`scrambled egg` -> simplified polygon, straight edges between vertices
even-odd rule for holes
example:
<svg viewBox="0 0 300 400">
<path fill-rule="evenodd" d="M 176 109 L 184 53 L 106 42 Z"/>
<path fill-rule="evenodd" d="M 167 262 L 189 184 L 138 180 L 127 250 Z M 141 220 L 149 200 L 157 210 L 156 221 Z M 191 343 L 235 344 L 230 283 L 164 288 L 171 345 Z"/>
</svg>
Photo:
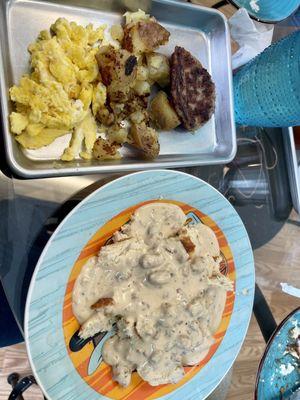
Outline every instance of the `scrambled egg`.
<svg viewBox="0 0 300 400">
<path fill-rule="evenodd" d="M 98 67 L 95 57 L 100 43 L 104 37 L 105 25 L 96 29 L 90 24 L 84 27 L 60 17 L 51 27 L 49 31 L 42 31 L 35 42 L 29 46 L 31 73 L 22 77 L 18 86 L 13 86 L 10 90 L 10 99 L 16 103 L 16 112 L 12 112 L 10 116 L 11 131 L 16 135 L 16 140 L 25 148 L 35 149 L 49 144 L 57 138 L 69 132 L 74 132 L 69 147 L 63 152 L 62 160 L 70 160 L 74 158 L 84 139 L 85 149 L 80 156 L 84 158 L 91 158 L 93 145 L 96 139 L 96 123 L 91 114 L 90 109 L 92 103 L 93 113 L 106 101 L 106 92 L 98 81 Z"/>
<path fill-rule="evenodd" d="M 64 161 L 69 161 L 73 160 L 78 153 L 84 159 L 92 159 L 92 152 L 94 144 L 96 140 L 97 127 L 96 122 L 89 110 L 85 117 L 75 129 L 69 148 L 66 148 L 61 158 Z M 80 152 L 82 145 L 84 139 L 85 150 Z"/>
<path fill-rule="evenodd" d="M 92 111 L 94 116 L 96 116 L 98 111 L 105 105 L 107 96 L 107 90 L 105 85 L 101 82 L 100 82 L 94 87 L 92 97 Z"/>
</svg>

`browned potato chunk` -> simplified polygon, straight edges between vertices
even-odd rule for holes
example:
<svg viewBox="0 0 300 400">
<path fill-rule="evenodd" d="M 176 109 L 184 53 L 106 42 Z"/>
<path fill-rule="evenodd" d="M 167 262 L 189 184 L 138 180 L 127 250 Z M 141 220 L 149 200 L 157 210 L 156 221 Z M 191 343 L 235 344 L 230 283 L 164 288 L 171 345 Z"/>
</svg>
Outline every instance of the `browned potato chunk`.
<svg viewBox="0 0 300 400">
<path fill-rule="evenodd" d="M 156 95 L 151 102 L 150 107 L 150 116 L 155 125 L 160 129 L 165 130 L 171 130 L 177 127 L 181 123 L 175 111 L 171 105 L 165 92 L 161 91 Z"/>
<path fill-rule="evenodd" d="M 143 110 L 138 110 L 129 115 L 130 120 L 134 123 L 138 124 L 144 121 L 144 122 L 148 122 L 149 118 L 149 117 L 148 113 L 146 109 L 141 109 Z"/>
<path fill-rule="evenodd" d="M 151 52 L 161 45 L 162 45 L 168 42 L 170 34 L 164 27 L 154 20 L 142 20 L 135 23 L 125 25 L 124 30 L 123 48 L 124 48 L 130 52 L 135 54 Z"/>
<path fill-rule="evenodd" d="M 146 111 L 148 104 L 148 95 L 140 96 L 139 96 L 134 92 L 132 92 L 132 94 L 129 99 L 129 100 L 125 105 L 126 116 L 136 111 L 140 111 L 144 112 L 145 109 Z"/>
<path fill-rule="evenodd" d="M 107 140 L 102 138 L 98 138 L 95 142 L 94 144 L 93 151 L 93 156 L 95 159 L 102 160 L 116 159 L 120 159 L 121 157 L 119 150 L 121 146 L 117 143 L 115 142 L 111 142 Z"/>
<path fill-rule="evenodd" d="M 115 120 L 115 117 L 113 113 L 111 112 L 104 106 L 104 107 L 99 108 L 96 115 L 96 119 L 102 124 L 109 126 L 113 124 Z"/>
<path fill-rule="evenodd" d="M 154 82 L 158 83 L 161 87 L 164 87 L 168 85 L 170 81 L 170 70 L 169 61 L 167 57 L 165 55 L 157 53 L 150 53 L 146 55 L 147 64 L 149 75 L 149 79 Z"/>
<path fill-rule="evenodd" d="M 125 143 L 127 140 L 127 139 L 129 128 L 127 128 L 120 126 L 121 125 L 117 123 L 110 127 L 107 131 L 107 137 L 109 138 L 110 142 L 121 144 Z"/>
<path fill-rule="evenodd" d="M 145 96 L 149 95 L 151 91 L 151 87 L 149 83 L 150 82 L 144 81 L 136 81 L 136 82 L 133 88 L 135 92 L 138 96 Z"/>
<path fill-rule="evenodd" d="M 115 40 L 118 40 L 120 42 L 123 40 L 124 34 L 122 26 L 118 24 L 114 25 L 113 25 L 110 30 L 111 37 Z"/>
<path fill-rule="evenodd" d="M 110 46 L 105 46 L 100 48 L 96 56 L 102 81 L 107 88 L 107 93 L 110 101 L 121 102 L 126 101 L 131 87 L 135 82 L 137 70 L 137 58 L 126 50 L 117 50 Z"/>
<path fill-rule="evenodd" d="M 130 133 L 133 139 L 134 145 L 138 148 L 144 152 L 145 158 L 151 159 L 155 159 L 159 154 L 160 147 L 158 139 L 158 134 L 155 130 L 151 128 L 146 126 L 147 125 L 143 122 L 139 124 L 133 123 L 130 130 Z"/>
</svg>

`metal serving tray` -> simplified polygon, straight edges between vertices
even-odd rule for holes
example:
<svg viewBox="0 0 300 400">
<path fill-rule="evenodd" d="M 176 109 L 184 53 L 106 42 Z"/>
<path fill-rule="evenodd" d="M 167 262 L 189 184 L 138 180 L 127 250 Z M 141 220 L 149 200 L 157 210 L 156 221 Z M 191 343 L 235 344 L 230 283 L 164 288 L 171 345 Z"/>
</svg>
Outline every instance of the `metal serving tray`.
<svg viewBox="0 0 300 400">
<path fill-rule="evenodd" d="M 129 171 L 156 168 L 179 167 L 197 165 L 220 164 L 232 161 L 236 151 L 236 139 L 233 112 L 230 38 L 226 19 L 219 11 L 172 0 L 137 1 L 133 0 L 54 0 L 50 2 L 31 0 L 1 0 L 0 20 L 1 60 L 0 59 L 2 117 L 7 159 L 12 171 L 18 175 L 29 178 Z M 193 53 L 210 72 L 215 83 L 217 96 L 215 114 L 207 124 L 194 134 L 176 129 L 173 133 L 164 132 L 160 134 L 161 151 L 159 157 L 153 161 L 145 161 L 138 157 L 136 153 L 126 148 L 123 160 L 102 162 L 96 161 L 89 162 L 79 159 L 69 163 L 60 161 L 55 153 L 55 145 L 38 152 L 22 150 L 11 135 L 9 129 L 9 114 L 12 108 L 7 91 L 11 85 L 18 82 L 22 74 L 28 71 L 28 44 L 35 40 L 40 30 L 48 28 L 58 17 L 64 17 L 82 24 L 92 23 L 96 26 L 105 23 L 109 25 L 120 22 L 122 14 L 128 9 L 133 10 L 142 8 L 156 17 L 171 33 L 169 44 L 160 48 L 160 51 L 170 56 L 176 44 L 182 46 Z"/>
</svg>

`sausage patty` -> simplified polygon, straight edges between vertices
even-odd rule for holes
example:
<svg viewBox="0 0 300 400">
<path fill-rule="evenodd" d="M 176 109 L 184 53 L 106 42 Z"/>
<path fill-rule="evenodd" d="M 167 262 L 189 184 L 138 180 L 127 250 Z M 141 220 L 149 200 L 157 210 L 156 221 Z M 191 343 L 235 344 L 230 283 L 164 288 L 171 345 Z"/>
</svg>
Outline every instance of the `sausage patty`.
<svg viewBox="0 0 300 400">
<path fill-rule="evenodd" d="M 215 86 L 208 71 L 202 67 L 201 63 L 186 50 L 182 47 L 176 46 L 174 52 L 171 57 L 171 75 L 170 79 L 171 83 L 171 99 L 174 107 L 184 127 L 188 130 L 196 130 L 210 119 L 215 109 Z"/>
</svg>

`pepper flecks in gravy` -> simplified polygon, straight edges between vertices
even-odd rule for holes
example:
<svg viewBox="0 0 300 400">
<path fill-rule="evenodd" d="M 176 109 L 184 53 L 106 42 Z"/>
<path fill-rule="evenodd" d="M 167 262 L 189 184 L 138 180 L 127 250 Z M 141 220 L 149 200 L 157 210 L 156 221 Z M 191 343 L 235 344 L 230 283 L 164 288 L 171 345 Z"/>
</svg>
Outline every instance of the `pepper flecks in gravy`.
<svg viewBox="0 0 300 400">
<path fill-rule="evenodd" d="M 88 338 L 101 331 L 110 330 L 115 323 L 118 332 L 105 342 L 103 349 L 103 359 L 112 366 L 114 379 L 124 386 L 130 385 L 132 371 L 136 370 L 141 377 L 151 385 L 155 385 L 178 382 L 184 375 L 183 366 L 197 364 L 204 358 L 213 342 L 213 335 L 220 323 L 225 304 L 227 290 L 232 290 L 232 282 L 219 272 L 220 251 L 217 239 L 213 231 L 201 223 L 186 227 L 186 217 L 180 207 L 165 203 L 151 203 L 137 209 L 129 222 L 113 235 L 113 243 L 102 247 L 98 255 L 88 260 L 77 279 L 73 291 L 73 311 L 81 326 L 80 334 L 81 338 Z"/>
</svg>

